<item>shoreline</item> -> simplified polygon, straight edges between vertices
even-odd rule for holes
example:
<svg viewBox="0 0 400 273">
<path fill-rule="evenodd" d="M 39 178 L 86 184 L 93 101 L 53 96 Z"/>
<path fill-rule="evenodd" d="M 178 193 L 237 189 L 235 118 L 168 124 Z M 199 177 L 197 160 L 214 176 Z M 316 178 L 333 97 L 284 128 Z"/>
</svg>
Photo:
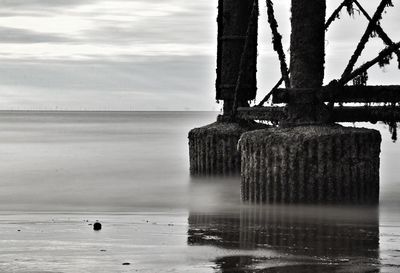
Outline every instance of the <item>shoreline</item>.
<svg viewBox="0 0 400 273">
<path fill-rule="evenodd" d="M 58 214 L 52 213 L 0 215 L 0 271 L 21 273 L 36 272 L 90 273 L 95 272 L 129 272 L 133 270 L 140 272 L 185 272 L 196 273 L 229 272 L 245 273 L 256 268 L 266 273 L 281 272 L 295 273 L 304 272 L 351 272 L 362 273 L 377 270 L 396 273 L 400 268 L 400 223 L 389 225 L 378 220 L 378 226 L 372 222 L 355 224 L 330 221 L 326 222 L 312 221 L 300 222 L 291 216 L 282 216 L 267 213 L 241 212 L 235 216 L 204 213 L 191 213 L 185 214 L 158 212 L 150 213 L 140 212 L 133 214 L 107 214 L 91 213 L 79 214 L 75 212 L 71 214 Z M 102 230 L 94 231 L 92 225 L 97 220 L 102 223 Z"/>
</svg>

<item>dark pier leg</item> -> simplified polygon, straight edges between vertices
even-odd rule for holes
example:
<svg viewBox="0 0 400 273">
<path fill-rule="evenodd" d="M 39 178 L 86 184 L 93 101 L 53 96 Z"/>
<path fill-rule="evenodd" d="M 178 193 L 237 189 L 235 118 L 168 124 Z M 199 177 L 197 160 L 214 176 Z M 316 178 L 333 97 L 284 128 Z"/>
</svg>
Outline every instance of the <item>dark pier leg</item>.
<svg viewBox="0 0 400 273">
<path fill-rule="evenodd" d="M 255 1 L 256 9 L 253 13 L 254 5 L 254 0 L 219 0 L 218 29 L 217 69 L 216 90 L 216 99 L 224 101 L 224 116 L 229 118 L 232 114 L 235 95 L 235 90 L 240 69 L 242 72 L 242 77 L 240 87 L 238 94 L 238 106 L 248 106 L 247 101 L 253 100 L 256 96 L 257 86 L 256 78 L 257 64 L 258 4 L 257 0 Z M 241 58 L 244 53 L 245 62 L 241 68 Z M 246 52 L 243 52 L 247 38 L 248 44 Z M 251 26 L 249 30 L 249 22 L 253 22 Z"/>
<path fill-rule="evenodd" d="M 325 49 L 325 26 L 326 0 L 292 0 L 292 10 L 291 24 L 292 30 L 290 51 L 291 49 L 291 69 L 290 82 L 292 88 L 317 88 L 322 86 L 324 77 Z M 325 105 L 321 102 L 311 101 L 307 103 L 290 102 L 288 105 L 288 113 L 289 117 L 287 123 L 293 125 L 297 125 L 315 123 L 323 123 L 327 119 Z"/>
<path fill-rule="evenodd" d="M 242 78 L 237 100 L 237 106 L 248 106 L 247 101 L 254 99 L 256 94 L 256 71 L 257 49 L 257 31 L 258 9 L 254 13 L 254 0 L 219 0 L 218 25 L 217 79 L 216 84 L 216 99 L 224 101 L 223 114 L 218 118 L 217 122 L 200 128 L 196 128 L 190 131 L 189 136 L 190 164 L 190 171 L 192 175 L 227 175 L 240 174 L 240 155 L 237 149 L 237 144 L 241 135 L 245 132 L 261 128 L 259 124 L 240 121 L 233 116 L 233 111 L 235 96 L 235 89 L 240 69 L 242 72 Z M 240 65 L 246 39 L 248 39 L 248 45 L 245 54 L 245 63 L 241 68 Z M 252 19 L 253 23 L 252 28 L 247 27 Z"/>
<path fill-rule="evenodd" d="M 346 203 L 371 204 L 379 202 L 379 159 L 381 138 L 378 131 L 365 129 L 348 128 L 328 123 L 329 113 L 325 104 L 319 101 L 299 102 L 293 101 L 288 104 L 288 119 L 283 126 L 244 134 L 239 144 L 242 155 L 242 200 L 254 203 Z M 324 74 L 324 44 L 325 0 L 292 0 L 291 69 L 291 85 L 295 88 L 313 88 L 322 86 Z"/>
</svg>

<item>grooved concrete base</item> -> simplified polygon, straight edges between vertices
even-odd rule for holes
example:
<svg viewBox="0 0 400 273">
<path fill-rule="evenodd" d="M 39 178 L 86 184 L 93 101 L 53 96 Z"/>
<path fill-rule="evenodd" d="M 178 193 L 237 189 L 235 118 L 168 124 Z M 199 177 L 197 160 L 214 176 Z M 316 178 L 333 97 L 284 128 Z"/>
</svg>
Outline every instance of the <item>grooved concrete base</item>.
<svg viewBox="0 0 400 273">
<path fill-rule="evenodd" d="M 379 202 L 379 161 L 381 137 L 379 131 L 360 128 L 350 128 L 336 125 L 334 126 L 305 126 L 289 128 L 272 128 L 265 130 L 259 130 L 243 134 L 239 142 L 242 162 L 241 168 L 242 176 L 242 200 L 254 203 L 340 203 L 375 204 Z"/>
<path fill-rule="evenodd" d="M 203 127 L 192 129 L 189 133 L 190 171 L 191 175 L 235 175 L 240 173 L 240 155 L 237 149 L 237 144 L 240 137 L 243 133 L 253 130 L 264 128 L 266 128 L 265 125 L 249 122 L 238 123 L 218 121 Z"/>
</svg>

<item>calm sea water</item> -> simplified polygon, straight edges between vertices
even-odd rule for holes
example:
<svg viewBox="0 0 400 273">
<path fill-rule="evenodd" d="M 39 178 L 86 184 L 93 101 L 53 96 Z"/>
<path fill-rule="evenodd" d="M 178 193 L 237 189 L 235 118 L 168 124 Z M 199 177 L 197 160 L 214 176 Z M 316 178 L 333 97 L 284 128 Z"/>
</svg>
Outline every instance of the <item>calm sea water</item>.
<svg viewBox="0 0 400 273">
<path fill-rule="evenodd" d="M 149 208 L 186 208 L 188 184 L 190 180 L 189 176 L 187 134 L 191 128 L 209 123 L 215 119 L 216 113 L 177 112 L 18 112 L 1 112 L 0 117 L 0 167 L 1 173 L 0 210 L 45 211 L 134 211 Z"/>
<path fill-rule="evenodd" d="M 381 161 L 381 203 L 379 208 L 261 207 L 241 206 L 239 198 L 240 178 L 224 179 L 191 179 L 189 175 L 187 134 L 190 129 L 213 122 L 218 114 L 210 112 L 0 112 L 0 261 L 0 272 L 53 272 L 207 272 L 262 272 L 267 273 L 294 272 L 399 272 L 400 268 L 400 143 L 392 143 L 388 130 L 384 125 L 360 125 L 381 130 L 383 138 Z M 90 225 L 98 218 L 104 225 L 102 232 L 94 232 Z"/>
<path fill-rule="evenodd" d="M 1 173 L 0 210 L 41 211 L 142 211 L 147 208 L 160 209 L 186 209 L 189 201 L 209 204 L 217 200 L 202 201 L 206 198 L 210 199 L 215 192 L 207 193 L 208 189 L 195 183 L 190 183 L 187 134 L 190 129 L 213 122 L 216 116 L 214 112 L 0 112 L 0 169 Z M 381 160 L 381 203 L 396 203 L 400 192 L 400 143 L 393 144 L 387 129 L 382 125 L 371 126 L 382 130 L 383 140 Z M 219 191 L 226 197 L 238 194 L 237 189 L 227 192 Z M 199 192 L 194 196 L 189 194 L 193 188 Z M 235 195 L 231 201 L 239 198 Z M 215 198 L 221 201 L 221 195 Z"/>
</svg>

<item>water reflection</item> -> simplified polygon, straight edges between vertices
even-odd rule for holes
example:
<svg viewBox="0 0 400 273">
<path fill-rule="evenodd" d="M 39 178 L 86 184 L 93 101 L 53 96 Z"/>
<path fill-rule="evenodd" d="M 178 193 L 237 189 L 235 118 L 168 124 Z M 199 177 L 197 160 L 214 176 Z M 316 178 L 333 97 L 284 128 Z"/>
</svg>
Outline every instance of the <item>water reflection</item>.
<svg viewBox="0 0 400 273">
<path fill-rule="evenodd" d="M 236 250 L 238 254 L 219 257 L 214 260 L 216 272 L 339 272 L 379 272 L 379 213 L 376 207 L 361 208 L 292 206 L 242 206 L 237 208 L 236 212 L 229 212 L 218 210 L 203 212 L 194 209 L 189 216 L 188 244 L 192 246 L 207 245 L 225 249 Z"/>
</svg>

